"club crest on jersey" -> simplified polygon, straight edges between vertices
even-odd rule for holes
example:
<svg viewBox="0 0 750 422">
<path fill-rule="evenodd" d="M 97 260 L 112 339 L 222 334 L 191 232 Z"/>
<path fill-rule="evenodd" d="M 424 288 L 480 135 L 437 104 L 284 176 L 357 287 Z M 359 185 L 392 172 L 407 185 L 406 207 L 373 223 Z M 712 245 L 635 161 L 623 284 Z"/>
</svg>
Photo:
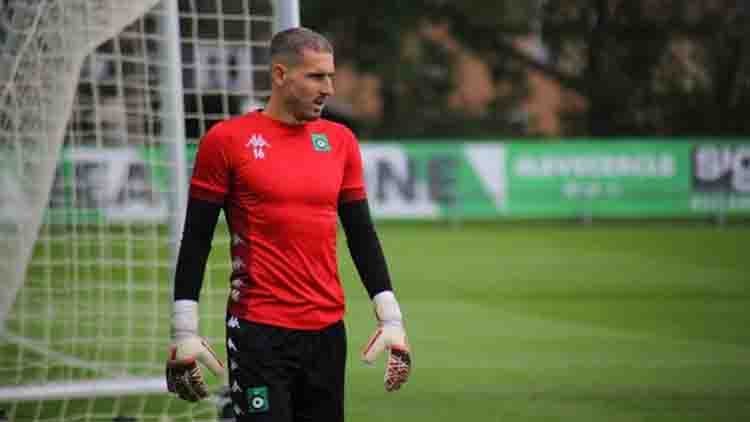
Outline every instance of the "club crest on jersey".
<svg viewBox="0 0 750 422">
<path fill-rule="evenodd" d="M 269 411 L 270 408 L 268 388 L 265 386 L 256 387 L 247 389 L 246 393 L 248 404 L 248 409 L 249 413 L 260 413 Z"/>
<path fill-rule="evenodd" d="M 314 150 L 320 152 L 329 152 L 331 149 L 329 141 L 326 134 L 318 133 L 314 133 L 311 135 L 311 139 L 313 146 Z"/>
<path fill-rule="evenodd" d="M 266 154 L 265 148 L 270 148 L 271 146 L 261 135 L 257 134 L 253 134 L 249 139 L 246 145 L 248 148 L 252 148 L 254 159 L 264 159 Z"/>
</svg>

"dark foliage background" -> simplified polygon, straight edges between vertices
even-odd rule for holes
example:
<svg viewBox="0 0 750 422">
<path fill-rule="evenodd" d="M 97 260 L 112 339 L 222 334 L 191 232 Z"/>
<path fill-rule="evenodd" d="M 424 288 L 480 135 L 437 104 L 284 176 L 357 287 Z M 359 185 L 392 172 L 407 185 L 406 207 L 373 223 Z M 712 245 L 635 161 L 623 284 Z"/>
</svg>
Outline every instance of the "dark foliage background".
<svg viewBox="0 0 750 422">
<path fill-rule="evenodd" d="M 745 0 L 605 0 L 571 1 L 564 0 L 447 2 L 430 0 L 404 1 L 386 0 L 369 5 L 351 1 L 331 0 L 324 2 L 301 2 L 303 24 L 328 34 L 336 44 L 338 62 L 351 67 L 359 75 L 371 75 L 379 82 L 380 113 L 363 114 L 345 107 L 331 109 L 365 135 L 376 137 L 439 137 L 452 136 L 481 137 L 514 136 L 740 136 L 749 133 L 750 125 L 745 113 L 750 105 L 750 8 Z M 488 68 L 489 78 L 479 78 L 459 65 L 466 56 L 479 68 Z M 547 101 L 554 95 L 560 95 L 559 106 L 534 111 L 533 103 Z M 540 118 L 554 118 L 559 124 L 551 129 L 539 129 L 534 120 Z M 534 75 L 546 83 L 542 89 L 535 83 Z M 531 41 L 531 48 L 524 48 L 524 41 Z"/>
</svg>

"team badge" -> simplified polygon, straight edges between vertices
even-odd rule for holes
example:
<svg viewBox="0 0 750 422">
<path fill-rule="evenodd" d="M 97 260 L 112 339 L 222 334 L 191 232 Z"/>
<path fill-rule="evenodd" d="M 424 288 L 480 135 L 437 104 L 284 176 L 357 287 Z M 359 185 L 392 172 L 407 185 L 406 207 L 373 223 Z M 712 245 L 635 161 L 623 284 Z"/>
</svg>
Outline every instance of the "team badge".
<svg viewBox="0 0 750 422">
<path fill-rule="evenodd" d="M 247 389 L 246 393 L 248 402 L 248 413 L 259 413 L 268 411 L 270 407 L 268 395 L 268 389 L 265 385 L 260 387 L 255 387 Z"/>
<path fill-rule="evenodd" d="M 311 135 L 311 139 L 314 150 L 320 152 L 329 152 L 331 149 L 329 141 L 326 134 L 318 133 L 314 133 Z"/>
<path fill-rule="evenodd" d="M 271 145 L 259 134 L 253 134 L 250 138 L 246 144 L 247 147 L 252 149 L 253 153 L 255 159 L 264 159 L 266 154 L 265 148 L 270 148 Z"/>
</svg>

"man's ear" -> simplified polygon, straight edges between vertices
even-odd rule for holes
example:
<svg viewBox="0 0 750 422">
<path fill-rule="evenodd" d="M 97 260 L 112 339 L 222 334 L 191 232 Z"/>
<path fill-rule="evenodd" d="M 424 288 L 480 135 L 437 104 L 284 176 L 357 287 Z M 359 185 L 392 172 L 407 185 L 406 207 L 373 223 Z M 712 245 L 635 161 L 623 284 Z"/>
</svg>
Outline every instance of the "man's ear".
<svg viewBox="0 0 750 422">
<path fill-rule="evenodd" d="M 284 65 L 280 63 L 272 63 L 271 75 L 272 81 L 275 85 L 283 85 L 285 81 L 288 72 L 288 68 Z"/>
</svg>

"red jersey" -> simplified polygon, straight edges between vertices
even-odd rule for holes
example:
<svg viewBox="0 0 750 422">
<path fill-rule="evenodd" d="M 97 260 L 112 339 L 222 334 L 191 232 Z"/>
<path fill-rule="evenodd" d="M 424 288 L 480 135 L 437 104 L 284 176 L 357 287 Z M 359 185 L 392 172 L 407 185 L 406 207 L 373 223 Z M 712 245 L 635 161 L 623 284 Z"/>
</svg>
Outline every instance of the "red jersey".
<svg viewBox="0 0 750 422">
<path fill-rule="evenodd" d="M 288 125 L 257 111 L 213 125 L 201 140 L 191 181 L 190 196 L 223 205 L 231 236 L 232 284 L 239 292 L 239 300 L 229 300 L 230 315 L 255 322 L 296 329 L 319 329 L 344 318 L 344 295 L 338 273 L 336 252 L 337 206 L 341 202 L 366 198 L 361 157 L 356 138 L 345 126 L 321 118 L 301 125 Z"/>
</svg>

